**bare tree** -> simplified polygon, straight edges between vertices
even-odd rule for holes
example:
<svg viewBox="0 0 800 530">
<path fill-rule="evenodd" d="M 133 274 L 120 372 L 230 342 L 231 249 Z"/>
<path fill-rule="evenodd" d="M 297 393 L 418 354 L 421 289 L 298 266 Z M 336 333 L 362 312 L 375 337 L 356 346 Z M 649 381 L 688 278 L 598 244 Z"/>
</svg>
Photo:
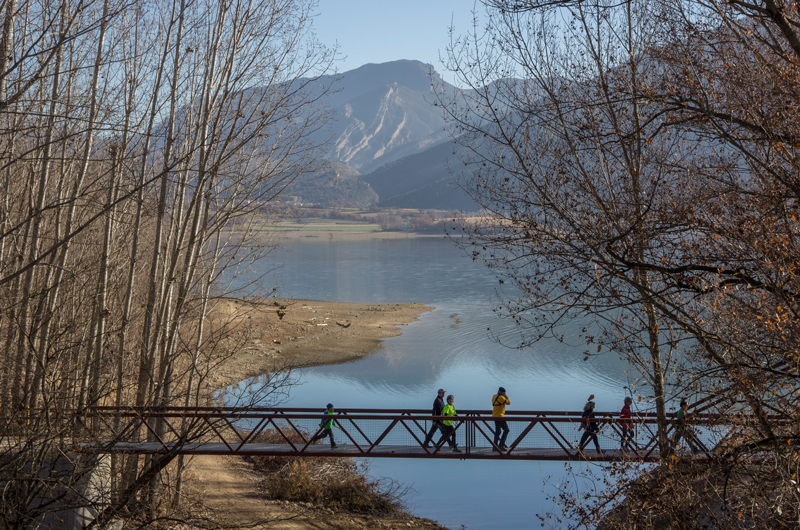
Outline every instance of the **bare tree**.
<svg viewBox="0 0 800 530">
<path fill-rule="evenodd" d="M 665 397 L 691 391 L 706 395 L 704 406 L 723 414 L 749 412 L 757 421 L 740 425 L 730 439 L 716 448 L 719 459 L 710 465 L 668 466 L 641 480 L 618 474 L 596 498 L 591 511 L 571 494 L 561 499 L 584 524 L 595 524 L 622 491 L 632 498 L 614 524 L 620 527 L 656 527 L 660 524 L 732 526 L 790 524 L 797 521 L 795 428 L 797 395 L 796 301 L 796 136 L 797 14 L 793 6 L 772 2 L 534 2 L 486 1 L 493 9 L 487 33 L 453 43 L 448 64 L 472 90 L 444 101 L 447 115 L 460 126 L 460 141 L 469 148 L 468 177 L 461 182 L 492 214 L 486 223 L 465 227 L 474 257 L 484 261 L 518 286 L 522 297 L 503 306 L 531 334 L 523 337 L 523 345 L 551 331 L 567 317 L 586 314 L 598 317 L 603 334 L 586 337 L 623 353 L 658 387 L 658 358 L 678 372 L 662 379 Z M 681 502 L 681 493 L 702 490 L 691 505 Z M 669 453 L 662 434 L 662 455 Z"/>
<path fill-rule="evenodd" d="M 559 338 L 564 322 L 595 320 L 583 328 L 583 336 L 593 351 L 586 350 L 587 359 L 607 347 L 624 356 L 645 377 L 637 391 L 654 400 L 659 419 L 659 439 L 662 455 L 667 454 L 667 378 L 684 332 L 659 315 L 653 299 L 660 286 L 647 270 L 628 266 L 626 259 L 659 263 L 672 227 L 659 215 L 681 192 L 673 188 L 672 159 L 683 152 L 680 134 L 660 132 L 659 108 L 636 95 L 648 68 L 640 53 L 654 44 L 654 25 L 644 3 L 605 4 L 578 3 L 562 9 L 527 10 L 499 9 L 491 14 L 486 32 L 454 40 L 446 64 L 470 90 L 453 96 L 440 95 L 447 118 L 455 124 L 455 139 L 470 151 L 460 185 L 491 214 L 476 224 L 462 224 L 467 250 L 515 286 L 520 294 L 507 296 L 501 310 L 515 319 L 523 333 L 521 347 L 552 333 Z"/>
<path fill-rule="evenodd" d="M 314 0 L 209 3 L 100 0 L 64 0 L 43 3 L 20 0 L 3 3 L 3 30 L 0 42 L 0 170 L 7 192 L 0 207 L 0 321 L 3 329 L 0 341 L 0 405 L 9 429 L 38 451 L 37 460 L 17 449 L 3 453 L 2 483 L 18 483 L 15 473 L 40 474 L 64 446 L 65 433 L 85 437 L 84 416 L 94 405 L 189 406 L 207 403 L 207 372 L 239 345 L 227 339 L 240 331 L 219 322 L 207 325 L 217 297 L 224 296 L 240 263 L 248 264 L 271 248 L 253 241 L 253 231 L 240 228 L 258 216 L 270 215 L 279 193 L 306 167 L 317 146 L 310 138 L 329 118 L 318 102 L 330 89 L 319 78 L 330 70 L 333 51 L 320 45 L 309 30 Z M 156 506 L 161 458 L 111 460 L 116 502 L 114 513 L 140 500 Z M 25 510 L 32 493 L 2 500 L 18 514 Z M 196 425 L 184 424 L 186 440 L 200 435 Z M 42 420 L 29 424 L 33 408 Z M 164 427 L 154 420 L 153 428 L 159 433 Z"/>
</svg>

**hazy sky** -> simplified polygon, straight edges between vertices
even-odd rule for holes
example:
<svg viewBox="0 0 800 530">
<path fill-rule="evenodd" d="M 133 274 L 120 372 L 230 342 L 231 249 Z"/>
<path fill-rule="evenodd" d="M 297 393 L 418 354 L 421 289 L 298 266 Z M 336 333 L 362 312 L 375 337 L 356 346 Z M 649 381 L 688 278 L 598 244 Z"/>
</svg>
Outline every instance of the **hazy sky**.
<svg viewBox="0 0 800 530">
<path fill-rule="evenodd" d="M 337 64 L 337 69 L 342 72 L 354 69 L 366 63 L 379 63 L 401 59 L 413 59 L 432 64 L 441 74 L 442 68 L 438 55 L 446 55 L 445 49 L 449 42 L 448 27 L 454 22 L 457 32 L 465 32 L 471 29 L 474 4 L 472 0 L 319 0 L 318 15 L 314 20 L 317 36 L 323 43 L 332 45 L 338 41 L 341 54 L 347 58 Z"/>
</svg>

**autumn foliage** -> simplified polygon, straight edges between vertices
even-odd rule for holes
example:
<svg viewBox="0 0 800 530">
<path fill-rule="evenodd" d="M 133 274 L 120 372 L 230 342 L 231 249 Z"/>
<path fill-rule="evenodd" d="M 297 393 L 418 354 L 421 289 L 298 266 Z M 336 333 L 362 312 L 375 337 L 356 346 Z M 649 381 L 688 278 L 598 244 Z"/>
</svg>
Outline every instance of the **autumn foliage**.
<svg viewBox="0 0 800 530">
<path fill-rule="evenodd" d="M 727 527 L 797 526 L 800 491 L 797 487 L 800 317 L 798 269 L 800 136 L 799 124 L 800 15 L 795 4 L 787 2 L 639 1 L 611 2 L 485 0 L 491 14 L 485 32 L 478 27 L 471 38 L 455 38 L 448 53 L 449 67 L 471 91 L 463 96 L 440 91 L 439 98 L 457 133 L 456 140 L 469 148 L 468 171 L 460 184 L 490 213 L 481 224 L 461 226 L 465 248 L 518 288 L 519 295 L 506 297 L 499 309 L 519 322 L 521 347 L 549 335 L 560 337 L 562 322 L 589 317 L 595 323 L 583 329 L 587 358 L 610 350 L 638 369 L 629 386 L 665 420 L 670 404 L 685 396 L 730 420 L 741 416 L 732 444 L 719 447 L 712 465 L 680 461 L 673 465 L 666 424 L 660 421 L 660 446 L 665 468 L 636 479 L 626 472 L 610 473 L 604 489 L 561 495 L 562 524 L 594 526 L 624 497 L 624 507 L 603 522 L 606 528 Z"/>
</svg>

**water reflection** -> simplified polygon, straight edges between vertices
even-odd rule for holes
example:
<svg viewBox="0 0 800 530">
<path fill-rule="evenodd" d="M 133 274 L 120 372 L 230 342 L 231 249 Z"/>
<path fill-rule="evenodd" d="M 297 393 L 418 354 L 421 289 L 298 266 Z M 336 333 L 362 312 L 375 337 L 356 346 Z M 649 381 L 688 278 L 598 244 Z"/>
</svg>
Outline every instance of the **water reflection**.
<svg viewBox="0 0 800 530">
<path fill-rule="evenodd" d="M 491 396 L 501 384 L 508 390 L 512 410 L 580 410 L 589 394 L 595 394 L 599 410 L 618 410 L 622 403 L 628 366 L 613 356 L 599 356 L 583 362 L 583 346 L 577 332 L 588 322 L 576 322 L 562 330 L 564 341 L 544 340 L 520 351 L 499 345 L 492 336 L 514 343 L 517 331 L 512 322 L 499 319 L 492 311 L 496 281 L 483 266 L 472 262 L 447 240 L 411 239 L 375 241 L 291 241 L 280 255 L 271 257 L 285 265 L 272 279 L 282 283 L 282 295 L 300 299 L 375 302 L 424 302 L 437 308 L 403 329 L 403 335 L 384 340 L 380 352 L 353 363 L 303 369 L 298 374 L 302 383 L 292 388 L 287 405 L 301 407 L 322 407 L 330 401 L 338 408 L 428 408 L 440 386 L 456 396 L 459 409 L 489 409 Z M 557 482 L 563 474 L 561 463 L 432 462 L 421 460 L 378 459 L 371 463 L 373 475 L 387 476 L 413 486 L 420 494 L 410 501 L 415 513 L 457 529 L 461 524 L 473 529 L 522 528 L 532 527 L 537 514 L 553 507 L 542 490 L 553 490 L 545 481 L 549 475 Z M 443 491 L 449 491 L 447 507 L 440 502 Z M 489 487 L 502 475 L 502 488 Z"/>
<path fill-rule="evenodd" d="M 622 393 L 625 365 L 615 359 L 599 357 L 586 362 L 570 346 L 554 341 L 546 341 L 522 350 L 513 350 L 497 345 L 486 333 L 487 324 L 493 317 L 490 311 L 472 311 L 465 315 L 463 324 L 454 329 L 451 323 L 452 309 L 445 306 L 423 316 L 421 320 L 404 328 L 403 335 L 385 340 L 382 350 L 366 359 L 341 365 L 310 368 L 302 371 L 302 380 L 315 389 L 324 388 L 340 402 L 339 407 L 357 407 L 366 395 L 373 407 L 427 407 L 428 396 L 435 388 L 442 387 L 457 395 L 461 408 L 487 408 L 488 399 L 500 384 L 516 397 L 514 404 L 516 409 L 580 409 L 589 393 L 595 393 L 600 405 L 606 404 L 608 408 L 616 407 Z M 311 398 L 302 389 L 295 399 Z"/>
</svg>

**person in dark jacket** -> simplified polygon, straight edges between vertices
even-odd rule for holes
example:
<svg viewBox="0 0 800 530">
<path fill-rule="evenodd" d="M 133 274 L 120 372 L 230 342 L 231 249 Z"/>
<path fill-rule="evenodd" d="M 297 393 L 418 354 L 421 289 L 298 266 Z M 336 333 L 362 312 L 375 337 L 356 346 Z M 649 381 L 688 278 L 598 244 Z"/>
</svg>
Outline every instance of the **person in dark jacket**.
<svg viewBox="0 0 800 530">
<path fill-rule="evenodd" d="M 436 417 L 441 416 L 445 405 L 444 403 L 445 389 L 439 389 L 436 397 L 433 403 L 432 412 L 432 416 Z M 429 448 L 434 435 L 437 430 L 442 434 L 442 422 L 438 420 L 433 420 L 431 427 L 425 439 L 424 444 L 425 448 Z"/>
<path fill-rule="evenodd" d="M 582 454 L 590 438 L 593 442 L 596 448 L 597 454 L 604 454 L 600 447 L 597 435 L 599 428 L 598 423 L 594 421 L 595 415 L 594 410 L 595 404 L 593 400 L 594 395 L 590 395 L 588 400 L 584 407 L 582 416 L 581 427 L 584 431 L 579 443 L 578 451 Z"/>
</svg>

